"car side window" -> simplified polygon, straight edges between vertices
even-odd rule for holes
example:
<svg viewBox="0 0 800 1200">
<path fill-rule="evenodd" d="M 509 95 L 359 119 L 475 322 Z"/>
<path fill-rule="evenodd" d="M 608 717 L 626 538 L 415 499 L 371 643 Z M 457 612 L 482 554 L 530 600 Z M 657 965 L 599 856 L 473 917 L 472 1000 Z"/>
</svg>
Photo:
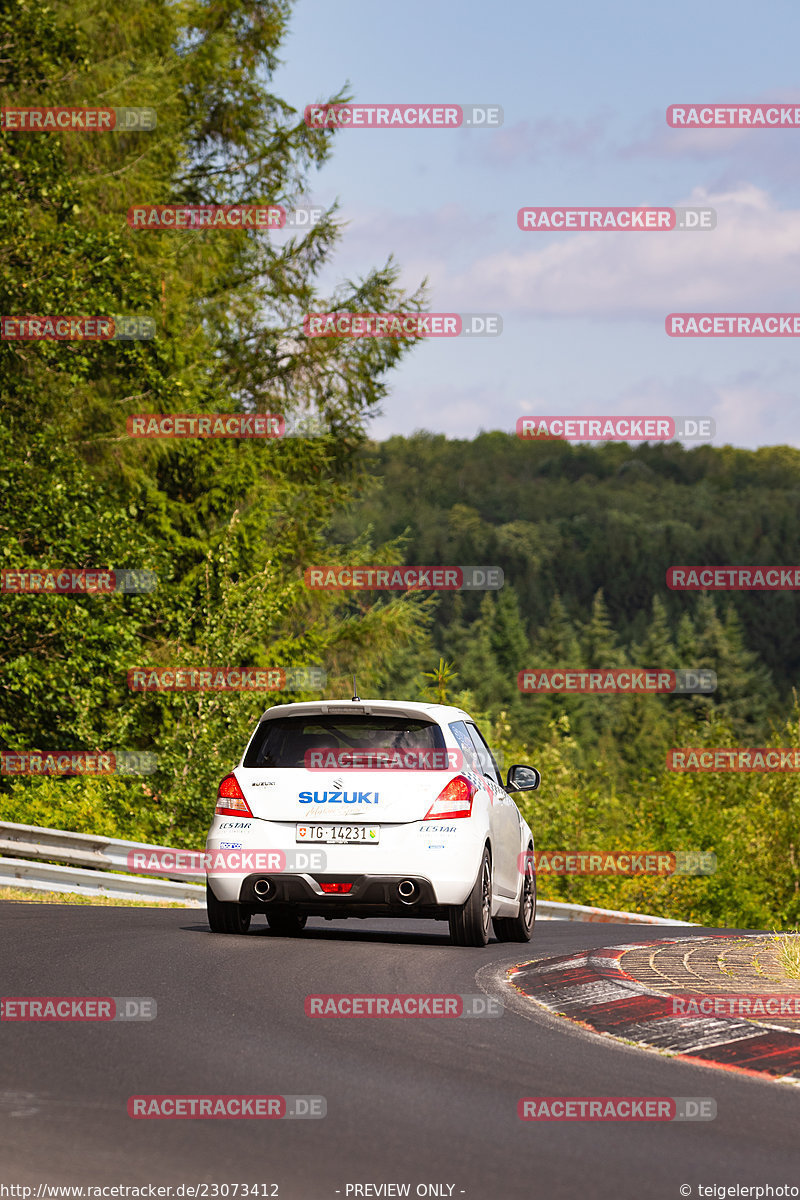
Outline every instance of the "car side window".
<svg viewBox="0 0 800 1200">
<path fill-rule="evenodd" d="M 490 750 L 476 726 L 469 722 L 465 722 L 466 728 L 475 747 L 479 760 L 482 773 L 502 787 L 502 781 Z"/>
<path fill-rule="evenodd" d="M 462 753 L 465 767 L 478 773 L 483 773 L 481 761 L 464 721 L 456 721 L 450 723 L 449 727 L 452 731 Z"/>
</svg>

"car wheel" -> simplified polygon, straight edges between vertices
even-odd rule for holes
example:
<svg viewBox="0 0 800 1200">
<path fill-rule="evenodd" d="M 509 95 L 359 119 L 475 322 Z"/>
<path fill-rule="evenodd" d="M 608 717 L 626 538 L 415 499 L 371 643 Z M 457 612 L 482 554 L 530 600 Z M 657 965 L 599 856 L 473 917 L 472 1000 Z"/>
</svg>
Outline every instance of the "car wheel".
<svg viewBox="0 0 800 1200">
<path fill-rule="evenodd" d="M 308 915 L 291 912 L 283 913 L 267 914 L 267 922 L 271 930 L 277 934 L 288 937 L 300 934 L 306 925 Z"/>
<path fill-rule="evenodd" d="M 480 947 L 488 945 L 491 916 L 492 886 L 491 856 L 488 847 L 485 847 L 478 876 L 471 892 L 464 905 L 451 909 L 449 917 L 449 925 L 451 941 L 455 945 Z"/>
<path fill-rule="evenodd" d="M 531 938 L 535 920 L 537 899 L 535 870 L 533 860 L 533 849 L 530 845 L 526 857 L 526 865 L 519 911 L 516 917 L 509 918 L 493 917 L 493 930 L 499 942 L 528 942 Z"/>
<path fill-rule="evenodd" d="M 224 902 L 217 899 L 207 881 L 206 890 L 206 899 L 208 923 L 214 933 L 245 934 L 249 929 L 251 918 L 251 911 L 248 906 L 237 902 Z"/>
</svg>

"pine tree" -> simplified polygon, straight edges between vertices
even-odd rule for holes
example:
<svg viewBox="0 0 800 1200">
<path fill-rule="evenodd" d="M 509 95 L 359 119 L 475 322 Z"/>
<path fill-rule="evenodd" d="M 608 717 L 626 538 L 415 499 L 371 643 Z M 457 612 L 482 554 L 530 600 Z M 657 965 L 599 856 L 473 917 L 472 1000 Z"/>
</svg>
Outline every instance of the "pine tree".
<svg viewBox="0 0 800 1200">
<path fill-rule="evenodd" d="M 327 562 L 330 517 L 355 490 L 364 423 L 387 391 L 386 375 L 413 344 L 406 339 L 305 338 L 303 313 L 335 307 L 370 311 L 419 309 L 423 294 L 402 292 L 393 260 L 325 296 L 318 283 L 342 234 L 332 210 L 307 232 L 280 241 L 258 230 L 133 231 L 125 218 L 132 205 L 205 203 L 294 204 L 306 188 L 309 169 L 332 153 L 334 132 L 316 130 L 269 88 L 288 21 L 289 4 L 239 0 L 171 5 L 145 0 L 109 15 L 100 0 L 44 6 L 23 0 L 0 10 L 3 106 L 145 105 L 158 109 L 157 128 L 147 133 L 0 133 L 0 312 L 5 314 L 140 315 L 155 320 L 157 337 L 135 342 L 0 342 L 0 445 L 10 469 L 0 495 L 0 557 L 5 567 L 146 567 L 158 572 L 158 589 L 148 596 L 2 597 L 0 735 L 16 747 L 112 747 L 124 737 L 161 755 L 158 790 L 188 833 L 201 827 L 221 764 L 232 763 L 266 698 L 262 695 L 129 694 L 125 666 L 326 666 L 332 675 L 355 664 L 380 678 L 397 650 L 420 639 L 419 598 L 408 594 L 378 599 L 309 592 L 301 580 L 305 565 Z M 317 416 L 321 436 L 264 441 L 127 439 L 124 419 L 139 412 L 272 412 Z"/>
<path fill-rule="evenodd" d="M 560 595 L 556 593 L 552 600 L 547 623 L 535 633 L 532 648 L 535 656 L 540 659 L 542 663 L 530 664 L 545 667 L 564 666 L 581 667 L 584 663 L 578 637 Z"/>
<path fill-rule="evenodd" d="M 507 681 L 497 661 L 492 643 L 495 614 L 495 600 L 492 592 L 487 592 L 481 603 L 479 616 L 469 627 L 466 649 L 460 661 L 456 660 L 455 665 L 459 678 L 459 687 L 472 691 L 481 710 L 486 710 L 495 705 L 498 697 L 508 694 Z"/>
<path fill-rule="evenodd" d="M 631 647 L 631 661 L 639 666 L 667 669 L 679 666 L 676 649 L 672 636 L 666 606 L 658 595 L 653 595 L 651 607 L 651 616 L 644 635 L 640 642 Z"/>
<path fill-rule="evenodd" d="M 627 658 L 619 643 L 613 628 L 601 588 L 594 595 L 590 618 L 582 627 L 580 635 L 585 665 L 589 667 L 617 667 L 625 665 Z"/>
<path fill-rule="evenodd" d="M 531 641 L 531 656 L 527 668 L 550 671 L 559 668 L 579 668 L 585 665 L 577 633 L 560 596 L 557 592 L 551 602 L 547 624 L 536 630 Z M 540 740 L 548 736 L 547 732 L 551 724 L 566 714 L 571 728 L 579 732 L 583 727 L 583 715 L 586 709 L 586 698 L 578 694 L 524 694 L 521 699 L 521 710 L 525 715 L 521 728 L 530 740 Z"/>
<path fill-rule="evenodd" d="M 496 699 L 498 703 L 503 703 L 514 719 L 520 698 L 518 683 L 519 672 L 528 666 L 530 658 L 530 649 L 519 607 L 518 599 L 513 587 L 507 584 L 498 592 L 493 611 L 493 622 L 490 634 L 490 644 L 502 678 Z"/>
</svg>

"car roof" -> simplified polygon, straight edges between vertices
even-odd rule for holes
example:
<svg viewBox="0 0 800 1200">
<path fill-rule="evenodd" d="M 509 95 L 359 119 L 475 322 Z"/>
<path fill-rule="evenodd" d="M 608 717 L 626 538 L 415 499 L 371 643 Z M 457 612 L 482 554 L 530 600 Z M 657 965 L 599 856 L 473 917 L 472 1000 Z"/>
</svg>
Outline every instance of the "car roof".
<svg viewBox="0 0 800 1200">
<path fill-rule="evenodd" d="M 355 701 L 344 699 L 328 699 L 324 700 L 299 702 L 274 706 L 266 710 L 262 715 L 261 720 L 287 716 L 318 715 L 333 714 L 337 715 L 352 714 L 376 715 L 381 714 L 414 717 L 424 717 L 445 724 L 453 720 L 472 719 L 464 710 L 451 706 L 434 703 L 398 700 L 361 699 Z"/>
</svg>

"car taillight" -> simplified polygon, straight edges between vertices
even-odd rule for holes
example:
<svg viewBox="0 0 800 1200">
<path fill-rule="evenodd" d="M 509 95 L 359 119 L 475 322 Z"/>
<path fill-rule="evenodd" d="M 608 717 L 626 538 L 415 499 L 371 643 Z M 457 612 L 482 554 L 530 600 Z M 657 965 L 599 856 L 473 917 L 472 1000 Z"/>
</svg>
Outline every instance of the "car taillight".
<svg viewBox="0 0 800 1200">
<path fill-rule="evenodd" d="M 478 788 L 463 776 L 457 776 L 444 787 L 423 820 L 460 818 L 471 816 L 472 801 Z"/>
<path fill-rule="evenodd" d="M 231 774 L 223 779 L 219 786 L 215 814 L 253 817 L 249 807 L 239 784 L 235 776 Z"/>
<path fill-rule="evenodd" d="M 349 893 L 352 887 L 352 882 L 320 882 L 320 886 L 323 892 L 330 894 L 344 894 Z"/>
</svg>

